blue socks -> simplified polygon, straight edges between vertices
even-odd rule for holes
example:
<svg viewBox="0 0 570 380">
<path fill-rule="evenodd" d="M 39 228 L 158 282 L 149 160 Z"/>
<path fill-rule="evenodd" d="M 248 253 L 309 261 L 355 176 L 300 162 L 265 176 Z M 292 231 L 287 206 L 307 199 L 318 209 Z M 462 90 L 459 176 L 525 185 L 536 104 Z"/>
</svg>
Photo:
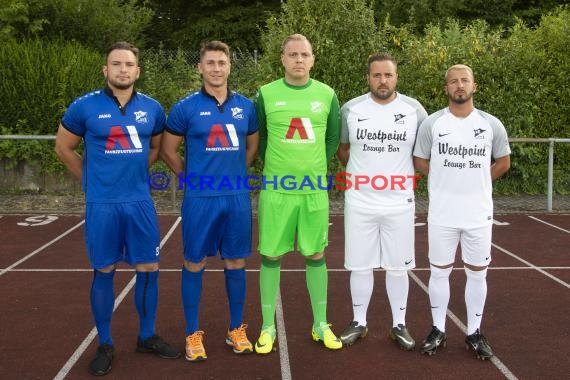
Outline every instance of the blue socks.
<svg viewBox="0 0 570 380">
<path fill-rule="evenodd" d="M 200 272 L 189 272 L 186 267 L 183 266 L 182 271 L 181 291 L 186 325 L 186 336 L 193 334 L 194 332 L 198 330 L 198 317 L 202 288 L 202 281 L 204 270 L 203 268 Z"/>
<path fill-rule="evenodd" d="M 232 330 L 240 326 L 243 322 L 243 313 L 246 290 L 246 273 L 245 268 L 237 269 L 229 269 L 225 268 L 224 271 L 227 296 L 228 297 L 230 312 L 230 324 L 229 329 Z"/>
<path fill-rule="evenodd" d="M 183 265 L 182 272 L 181 290 L 186 324 L 186 328 L 185 332 L 186 336 L 190 335 L 199 330 L 199 309 L 201 297 L 204 269 L 199 272 L 194 272 L 188 271 Z M 237 328 L 243 323 L 243 313 L 246 290 L 246 273 L 245 268 L 237 269 L 228 269 L 224 269 L 226 289 L 230 310 L 230 330 Z"/>
<path fill-rule="evenodd" d="M 115 270 L 108 273 L 105 273 L 94 269 L 94 275 L 90 293 L 90 297 L 92 312 L 99 337 L 99 345 L 107 344 L 112 345 L 113 343 L 111 336 L 110 328 L 115 298 L 114 293 L 114 282 L 113 282 Z"/>
<path fill-rule="evenodd" d="M 140 330 L 139 337 L 143 340 L 150 338 L 155 334 L 155 323 L 158 300 L 158 279 L 159 271 L 158 270 L 151 272 L 136 272 L 135 297 L 135 305 L 139 316 L 140 326 Z"/>
</svg>

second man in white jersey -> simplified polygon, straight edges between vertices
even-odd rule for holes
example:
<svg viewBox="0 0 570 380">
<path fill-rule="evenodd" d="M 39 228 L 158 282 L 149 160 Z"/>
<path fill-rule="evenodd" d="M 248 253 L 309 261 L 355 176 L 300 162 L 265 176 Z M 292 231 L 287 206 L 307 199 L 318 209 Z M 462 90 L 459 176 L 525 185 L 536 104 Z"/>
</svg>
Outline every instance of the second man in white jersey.
<svg viewBox="0 0 570 380">
<path fill-rule="evenodd" d="M 426 111 L 418 101 L 395 91 L 397 83 L 397 61 L 387 53 L 378 53 L 369 57 L 367 79 L 371 91 L 349 101 L 341 109 L 342 130 L 338 156 L 341 162 L 346 165 L 345 222 L 345 266 L 350 272 L 350 286 L 353 308 L 353 320 L 341 335 L 342 344 L 350 345 L 367 335 L 367 310 L 370 303 L 374 284 L 374 268 L 381 267 L 386 270 L 386 289 L 392 312 L 393 321 L 390 336 L 402 349 L 411 350 L 415 347 L 415 342 L 407 330 L 405 321 L 409 284 L 407 270 L 415 268 L 414 247 L 414 222 L 415 212 L 414 193 L 416 180 L 412 155 L 418 127 L 427 116 Z"/>
</svg>

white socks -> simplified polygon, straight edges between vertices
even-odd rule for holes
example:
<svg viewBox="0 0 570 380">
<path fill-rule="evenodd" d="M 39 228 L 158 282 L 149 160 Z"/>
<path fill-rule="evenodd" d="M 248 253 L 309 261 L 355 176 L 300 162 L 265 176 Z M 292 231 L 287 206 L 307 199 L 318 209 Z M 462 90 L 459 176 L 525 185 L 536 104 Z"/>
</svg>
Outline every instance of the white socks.
<svg viewBox="0 0 570 380">
<path fill-rule="evenodd" d="M 373 269 L 360 271 L 351 271 L 350 278 L 350 287 L 353 307 L 354 321 L 357 321 L 359 325 L 366 326 L 367 324 L 366 316 L 368 307 L 371 299 L 374 285 L 374 278 Z"/>
<path fill-rule="evenodd" d="M 487 284 L 486 280 L 487 268 L 480 271 L 473 271 L 465 267 L 466 276 L 465 297 L 467 316 L 467 335 L 473 334 L 476 330 L 480 328 L 485 301 L 487 293 Z"/>
<path fill-rule="evenodd" d="M 432 317 L 433 321 L 433 325 L 443 332 L 445 332 L 446 313 L 450 296 L 449 277 L 452 271 L 452 267 L 446 268 L 444 269 L 430 265 L 431 272 L 428 286 Z"/>
<path fill-rule="evenodd" d="M 406 270 L 386 270 L 386 289 L 392 312 L 393 322 L 393 327 L 395 327 L 399 324 L 405 325 L 406 308 L 409 289 L 409 278 Z"/>
</svg>

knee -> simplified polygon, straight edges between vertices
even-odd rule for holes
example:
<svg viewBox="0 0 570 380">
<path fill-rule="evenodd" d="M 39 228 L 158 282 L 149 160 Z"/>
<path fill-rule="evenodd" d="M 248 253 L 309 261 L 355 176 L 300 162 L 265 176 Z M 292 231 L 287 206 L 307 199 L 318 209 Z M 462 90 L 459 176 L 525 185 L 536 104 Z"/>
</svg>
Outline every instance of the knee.
<svg viewBox="0 0 570 380">
<path fill-rule="evenodd" d="M 407 277 L 407 271 L 405 270 L 386 270 L 386 276 L 395 277 Z"/>
<path fill-rule="evenodd" d="M 320 252 L 309 256 L 306 256 L 306 261 L 312 260 L 313 261 L 317 261 L 323 259 L 324 259 L 324 252 Z"/>
<path fill-rule="evenodd" d="M 115 269 L 115 265 L 111 265 L 103 268 L 94 269 L 95 273 L 98 273 L 96 272 L 107 274 L 113 272 Z"/>
<path fill-rule="evenodd" d="M 436 278 L 447 278 L 449 277 L 451 273 L 453 268 L 452 266 L 444 267 L 436 266 L 432 264 L 431 266 L 430 264 L 430 273 L 431 277 Z"/>
<path fill-rule="evenodd" d="M 204 258 L 201 262 L 197 263 L 189 262 L 191 261 L 184 260 L 184 266 L 188 271 L 193 272 L 199 272 L 203 270 L 205 268 L 206 264 L 206 259 Z"/>
<path fill-rule="evenodd" d="M 275 257 L 271 257 L 264 255 L 262 255 L 261 259 L 262 265 L 263 265 L 267 267 L 279 267 L 281 266 L 282 256 Z"/>
<path fill-rule="evenodd" d="M 224 261 L 226 269 L 233 270 L 243 269 L 245 266 L 245 259 L 225 259 Z"/>
<path fill-rule="evenodd" d="M 477 270 L 473 270 L 473 266 L 469 267 L 465 266 L 465 274 L 466 272 L 467 279 L 477 281 L 483 281 L 486 279 L 487 271 L 487 267 L 475 267 L 477 268 L 481 268 Z"/>
</svg>

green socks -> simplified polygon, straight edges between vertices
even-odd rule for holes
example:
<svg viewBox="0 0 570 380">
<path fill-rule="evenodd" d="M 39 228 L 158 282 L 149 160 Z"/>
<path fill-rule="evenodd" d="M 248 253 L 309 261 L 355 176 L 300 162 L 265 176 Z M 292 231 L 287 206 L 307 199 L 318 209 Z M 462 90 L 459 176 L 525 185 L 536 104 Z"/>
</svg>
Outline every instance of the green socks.
<svg viewBox="0 0 570 380">
<path fill-rule="evenodd" d="M 318 327 L 322 321 L 326 323 L 327 299 L 328 276 L 325 258 L 324 255 L 321 259 L 315 260 L 306 259 L 306 281 L 312 308 L 314 322 L 313 326 Z"/>
<path fill-rule="evenodd" d="M 262 317 L 263 321 L 262 330 L 271 326 L 274 326 L 275 322 L 275 316 L 277 293 L 280 286 L 280 279 L 281 259 L 277 260 L 271 260 L 262 254 L 260 273 L 260 291 L 261 301 Z"/>
</svg>

